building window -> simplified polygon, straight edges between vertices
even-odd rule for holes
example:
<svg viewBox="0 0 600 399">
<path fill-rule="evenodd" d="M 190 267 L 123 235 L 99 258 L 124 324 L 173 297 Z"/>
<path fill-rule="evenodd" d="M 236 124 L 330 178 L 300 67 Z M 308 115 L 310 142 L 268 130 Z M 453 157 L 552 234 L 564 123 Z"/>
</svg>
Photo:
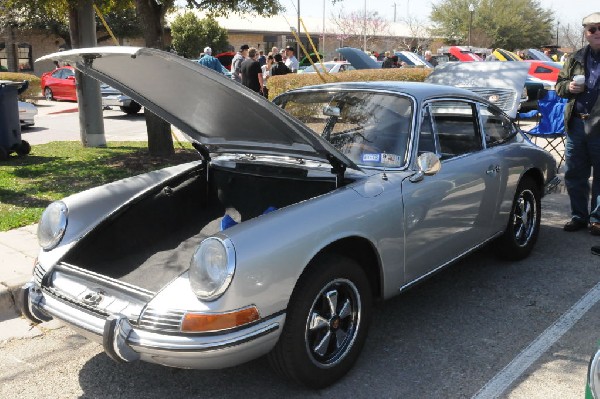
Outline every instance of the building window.
<svg viewBox="0 0 600 399">
<path fill-rule="evenodd" d="M 21 43 L 17 45 L 17 54 L 18 72 L 28 72 L 33 71 L 32 46 L 27 43 Z M 0 70 L 4 71 L 8 70 L 8 59 L 7 55 L 6 46 L 4 42 L 0 42 Z"/>
</svg>

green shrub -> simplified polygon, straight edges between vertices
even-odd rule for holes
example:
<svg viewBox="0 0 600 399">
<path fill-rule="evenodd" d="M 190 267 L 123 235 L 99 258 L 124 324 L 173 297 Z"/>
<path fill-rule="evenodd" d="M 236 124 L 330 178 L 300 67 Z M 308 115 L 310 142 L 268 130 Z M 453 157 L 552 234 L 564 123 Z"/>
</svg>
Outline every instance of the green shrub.
<svg viewBox="0 0 600 399">
<path fill-rule="evenodd" d="M 27 90 L 19 95 L 19 99 L 23 101 L 29 100 L 33 102 L 39 98 L 41 91 L 41 82 L 40 78 L 32 74 L 23 73 L 5 72 L 0 72 L 0 80 L 6 80 L 20 82 L 27 80 L 29 81 L 29 85 Z"/>
<path fill-rule="evenodd" d="M 281 94 L 289 90 L 311 85 L 327 83 L 362 81 L 395 81 L 418 82 L 423 82 L 427 76 L 431 73 L 432 69 L 418 68 L 391 68 L 389 69 L 369 69 L 348 71 L 340 73 L 328 74 L 321 74 L 321 78 L 317 73 L 302 73 L 281 75 L 270 77 L 268 82 L 269 92 L 269 98 L 272 99 Z"/>
</svg>

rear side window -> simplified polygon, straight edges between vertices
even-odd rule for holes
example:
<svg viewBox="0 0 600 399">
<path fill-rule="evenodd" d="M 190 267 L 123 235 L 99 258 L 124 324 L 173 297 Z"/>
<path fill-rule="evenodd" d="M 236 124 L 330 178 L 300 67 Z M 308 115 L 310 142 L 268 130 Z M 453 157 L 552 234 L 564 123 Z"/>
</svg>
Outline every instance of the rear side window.
<svg viewBox="0 0 600 399">
<path fill-rule="evenodd" d="M 483 133 L 485 137 L 486 146 L 493 146 L 504 142 L 511 138 L 516 134 L 517 130 L 516 126 L 504 115 L 496 109 L 485 106 L 480 106 L 480 113 Z"/>
<path fill-rule="evenodd" d="M 479 151 L 483 148 L 482 142 L 477 123 L 476 110 L 475 104 L 464 101 L 455 100 L 451 101 L 439 101 L 430 103 L 428 109 L 439 144 L 440 153 L 443 160 L 466 154 Z"/>
</svg>

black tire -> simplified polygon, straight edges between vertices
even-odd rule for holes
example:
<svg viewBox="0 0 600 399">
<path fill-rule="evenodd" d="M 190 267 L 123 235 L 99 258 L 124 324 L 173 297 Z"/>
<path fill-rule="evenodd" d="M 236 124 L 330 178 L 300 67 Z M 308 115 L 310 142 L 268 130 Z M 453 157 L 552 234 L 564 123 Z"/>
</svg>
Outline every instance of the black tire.
<svg viewBox="0 0 600 399">
<path fill-rule="evenodd" d="M 53 101 L 54 99 L 53 93 L 51 89 L 52 88 L 46 87 L 44 90 L 44 96 L 47 101 Z"/>
<path fill-rule="evenodd" d="M 0 146 L 0 161 L 8 160 L 9 154 L 6 148 Z"/>
<path fill-rule="evenodd" d="M 540 228 L 541 210 L 541 197 L 539 188 L 532 179 L 528 177 L 524 177 L 518 185 L 513 202 L 508 224 L 504 234 L 498 241 L 496 249 L 496 253 L 501 257 L 508 260 L 520 260 L 526 258 L 532 250 L 537 240 Z"/>
<path fill-rule="evenodd" d="M 138 113 L 141 109 L 141 105 L 133 101 L 127 106 L 120 106 L 121 111 L 129 115 L 133 115 Z"/>
<path fill-rule="evenodd" d="M 289 303 L 284 328 L 277 344 L 268 356 L 270 364 L 277 373 L 302 385 L 315 389 L 324 388 L 336 382 L 350 370 L 360 354 L 366 338 L 372 313 L 372 293 L 366 274 L 357 262 L 343 256 L 324 255 L 313 261 L 298 281 Z"/>
<path fill-rule="evenodd" d="M 22 140 L 20 145 L 17 149 L 16 152 L 18 155 L 19 156 L 24 156 L 30 153 L 31 149 L 31 147 L 29 143 L 27 141 L 23 140 Z"/>
</svg>

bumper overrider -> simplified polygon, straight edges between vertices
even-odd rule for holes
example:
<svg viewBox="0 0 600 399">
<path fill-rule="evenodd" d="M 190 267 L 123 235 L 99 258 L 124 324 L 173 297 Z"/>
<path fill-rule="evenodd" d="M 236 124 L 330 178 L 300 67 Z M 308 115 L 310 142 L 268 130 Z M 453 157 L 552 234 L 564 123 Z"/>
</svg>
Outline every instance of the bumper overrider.
<svg viewBox="0 0 600 399">
<path fill-rule="evenodd" d="M 555 176 L 545 185 L 544 189 L 544 193 L 547 194 L 554 193 L 558 191 L 558 188 L 561 182 L 561 180 L 558 176 Z"/>
<path fill-rule="evenodd" d="M 121 314 L 102 315 L 76 306 L 52 295 L 40 287 L 37 282 L 31 281 L 23 286 L 20 291 L 19 305 L 24 316 L 37 323 L 55 318 L 65 323 L 90 339 L 102 344 L 109 357 L 118 362 L 130 362 L 141 360 L 173 367 L 203 369 L 215 369 L 234 366 L 259 357 L 269 352 L 276 343 L 285 319 L 283 312 L 243 327 L 219 332 L 191 334 L 152 331 L 136 326 L 136 322 Z"/>
</svg>

